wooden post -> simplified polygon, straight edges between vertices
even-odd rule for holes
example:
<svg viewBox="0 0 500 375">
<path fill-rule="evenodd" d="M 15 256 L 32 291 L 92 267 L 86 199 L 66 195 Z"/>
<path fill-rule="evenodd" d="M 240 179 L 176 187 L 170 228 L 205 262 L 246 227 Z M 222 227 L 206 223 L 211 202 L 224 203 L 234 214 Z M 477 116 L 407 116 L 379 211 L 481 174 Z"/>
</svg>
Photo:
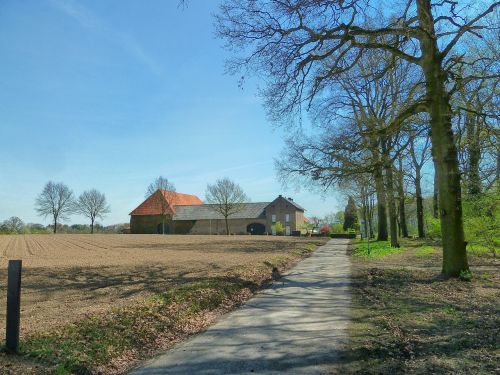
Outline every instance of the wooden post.
<svg viewBox="0 0 500 375">
<path fill-rule="evenodd" d="M 20 302 L 21 282 L 22 260 L 9 260 L 8 269 L 7 309 L 6 322 L 6 351 L 10 353 L 18 353 L 19 349 L 20 314 Z"/>
</svg>

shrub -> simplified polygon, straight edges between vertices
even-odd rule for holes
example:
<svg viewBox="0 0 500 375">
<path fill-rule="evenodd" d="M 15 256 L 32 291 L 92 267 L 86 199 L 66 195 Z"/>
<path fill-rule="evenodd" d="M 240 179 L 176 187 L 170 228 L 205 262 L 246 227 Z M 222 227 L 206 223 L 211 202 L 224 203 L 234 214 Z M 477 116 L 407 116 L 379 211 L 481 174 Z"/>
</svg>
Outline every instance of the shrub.
<svg viewBox="0 0 500 375">
<path fill-rule="evenodd" d="M 434 239 L 440 239 L 441 237 L 441 223 L 439 218 L 435 218 L 431 215 L 427 215 L 425 218 L 426 229 L 426 233 L 429 238 Z"/>
<path fill-rule="evenodd" d="M 284 231 L 284 227 L 282 223 L 279 221 L 277 222 L 271 226 L 273 233 L 276 233 L 276 235 L 283 235 Z"/>
<path fill-rule="evenodd" d="M 462 271 L 461 270 L 459 277 L 462 281 L 466 281 L 468 282 L 472 281 L 472 275 L 470 271 L 466 270 Z"/>
<path fill-rule="evenodd" d="M 344 233 L 343 226 L 342 224 L 338 223 L 337 224 L 333 224 L 331 227 L 330 232 L 332 234 L 340 233 Z"/>
<path fill-rule="evenodd" d="M 475 195 L 466 196 L 463 202 L 464 224 L 465 237 L 469 243 L 471 248 L 475 245 L 486 248 L 491 252 L 493 256 L 496 256 L 496 250 L 500 245 L 500 210 L 498 202 L 500 201 L 500 193 L 496 191 L 491 191 Z"/>
<path fill-rule="evenodd" d="M 329 234 L 331 230 L 331 227 L 328 225 L 323 225 L 320 229 L 320 233 L 325 234 Z"/>
</svg>

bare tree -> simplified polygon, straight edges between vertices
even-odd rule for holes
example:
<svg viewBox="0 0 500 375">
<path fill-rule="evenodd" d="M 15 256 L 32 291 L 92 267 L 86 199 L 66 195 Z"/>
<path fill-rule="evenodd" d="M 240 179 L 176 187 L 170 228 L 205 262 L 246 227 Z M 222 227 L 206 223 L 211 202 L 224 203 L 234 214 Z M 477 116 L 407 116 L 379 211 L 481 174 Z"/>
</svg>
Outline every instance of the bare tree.
<svg viewBox="0 0 500 375">
<path fill-rule="evenodd" d="M 424 217 L 423 196 L 421 183 L 422 181 L 422 169 L 431 157 L 429 151 L 430 145 L 430 141 L 428 137 L 418 137 L 413 134 L 410 134 L 410 144 L 408 149 L 408 153 L 411 161 L 412 174 L 410 176 L 414 183 L 415 188 L 416 206 L 417 218 L 418 238 L 425 238 L 424 223 Z M 437 202 L 437 195 L 436 200 Z"/>
<path fill-rule="evenodd" d="M 162 234 L 165 234 L 165 223 L 168 217 L 172 215 L 174 211 L 175 200 L 176 194 L 176 190 L 174 184 L 169 181 L 166 177 L 158 176 L 148 187 L 146 193 L 146 198 L 151 197 L 153 203 L 156 209 L 157 208 L 159 213 L 162 217 Z"/>
<path fill-rule="evenodd" d="M 49 181 L 45 186 L 43 190 L 37 198 L 35 204 L 35 208 L 39 215 L 44 217 L 51 216 L 54 224 L 53 233 L 57 233 L 57 225 L 59 221 L 66 220 L 70 214 L 74 212 L 73 193 L 69 188 L 69 187 L 62 183 L 56 183 Z"/>
<path fill-rule="evenodd" d="M 394 64 L 389 55 L 367 52 L 358 62 L 358 66 L 349 71 L 334 77 L 328 95 L 324 95 L 322 101 L 312 109 L 318 114 L 315 119 L 325 131 L 317 141 L 313 140 L 310 145 L 290 148 L 290 144 L 303 144 L 304 137 L 292 137 L 287 146 L 294 152 L 289 154 L 277 165 L 284 178 L 293 174 L 309 175 L 313 181 L 322 185 L 337 184 L 356 175 L 368 173 L 372 174 L 377 196 L 377 240 L 388 240 L 388 229 L 387 210 L 389 215 L 391 238 L 391 246 L 399 247 L 397 239 L 397 222 L 394 192 L 393 161 L 406 146 L 401 140 L 401 129 L 388 127 L 399 109 L 404 108 L 412 102 L 421 89 L 414 83 L 415 77 L 409 64 Z M 392 69 L 381 77 L 372 78 L 381 71 L 385 71 L 390 63 Z M 303 163 L 304 158 L 308 159 L 308 163 Z"/>
<path fill-rule="evenodd" d="M 471 6 L 464 12 L 458 1 L 408 0 L 394 4 L 383 12 L 367 0 L 341 1 L 337 0 L 323 1 L 299 0 L 291 1 L 225 0 L 217 17 L 218 33 L 228 41 L 229 47 L 242 51 L 245 55 L 230 62 L 229 69 L 235 72 L 242 68 L 260 72 L 267 78 L 268 86 L 264 93 L 271 118 L 276 121 L 285 121 L 300 114 L 302 108 L 320 96 L 332 77 L 352 69 L 367 50 L 386 51 L 396 60 L 404 60 L 418 68 L 423 76 L 425 95 L 397 113 L 389 127 L 397 126 L 415 113 L 429 112 L 434 166 L 436 171 L 440 202 L 440 212 L 443 246 L 443 274 L 454 277 L 469 269 L 466 252 L 463 225 L 459 165 L 452 127 L 451 97 L 457 90 L 455 83 L 475 80 L 475 76 L 457 76 L 457 67 L 476 62 L 463 59 L 469 54 L 460 42 L 467 36 L 474 37 L 480 42 L 481 32 L 488 27 L 484 20 L 500 6 L 497 1 L 476 6 L 483 10 L 475 11 Z"/>
<path fill-rule="evenodd" d="M 105 214 L 110 213 L 110 208 L 106 201 L 105 195 L 95 189 L 88 190 L 90 191 L 85 191 L 80 195 L 75 203 L 75 212 L 83 215 L 87 217 L 91 220 L 91 235 L 94 231 L 94 225 L 96 218 L 103 218 Z"/>
<path fill-rule="evenodd" d="M 22 232 L 25 226 L 25 225 L 22 220 L 19 217 L 13 216 L 3 222 L 2 226 L 8 234 L 9 233 L 16 233 L 18 234 Z"/>
<path fill-rule="evenodd" d="M 400 235 L 403 237 L 409 237 L 406 216 L 406 196 L 405 192 L 404 177 L 403 158 L 401 155 L 398 159 L 398 168 L 395 167 L 396 183 L 398 199 L 398 206 L 399 220 L 398 220 L 400 231 Z"/>
<path fill-rule="evenodd" d="M 249 201 L 249 199 L 240 186 L 228 178 L 223 178 L 218 180 L 212 185 L 208 184 L 207 186 L 205 195 L 207 203 L 211 204 L 210 208 L 224 217 L 226 229 L 226 234 L 230 235 L 228 218 L 233 215 L 241 211 L 244 207 L 244 203 Z"/>
</svg>

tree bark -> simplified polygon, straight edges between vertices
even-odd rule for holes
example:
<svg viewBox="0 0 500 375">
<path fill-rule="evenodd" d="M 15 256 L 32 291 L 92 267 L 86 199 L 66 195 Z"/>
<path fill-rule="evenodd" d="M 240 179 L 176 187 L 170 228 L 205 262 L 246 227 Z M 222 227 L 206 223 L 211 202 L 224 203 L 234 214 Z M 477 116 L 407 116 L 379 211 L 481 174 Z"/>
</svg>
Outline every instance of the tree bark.
<svg viewBox="0 0 500 375">
<path fill-rule="evenodd" d="M 225 216 L 225 220 L 226 234 L 227 235 L 229 236 L 230 235 L 229 230 L 228 218 L 229 217 Z"/>
<path fill-rule="evenodd" d="M 373 223 L 374 204 L 373 199 L 371 196 L 369 199 L 369 210 L 368 214 L 369 222 L 370 238 L 374 238 Z"/>
<path fill-rule="evenodd" d="M 364 235 L 367 239 L 369 235 L 368 224 L 368 216 L 369 212 L 368 201 L 368 194 L 366 190 L 366 186 L 365 185 L 361 185 L 360 189 L 361 209 L 362 214 L 364 223 L 364 228 L 362 228 L 362 230 L 364 229 Z"/>
<path fill-rule="evenodd" d="M 423 199 L 422 195 L 421 182 L 421 171 L 419 166 L 415 166 L 415 181 L 416 203 L 417 218 L 418 238 L 425 238 L 424 224 Z"/>
<path fill-rule="evenodd" d="M 443 252 L 443 262 L 442 271 L 444 275 L 458 277 L 462 271 L 469 271 L 463 227 L 460 179 L 458 157 L 452 130 L 450 101 L 449 94 L 445 89 L 446 75 L 442 67 L 442 56 L 438 48 L 430 0 L 417 0 L 417 13 L 420 26 L 425 32 L 420 40 L 420 46 L 422 53 L 421 62 L 426 80 L 426 93 L 429 109 L 432 146 L 432 155 L 437 176 L 440 211 Z"/>
<path fill-rule="evenodd" d="M 94 219 L 91 219 L 91 234 L 95 233 L 94 232 Z"/>
<path fill-rule="evenodd" d="M 58 218 L 54 217 L 54 224 L 53 233 L 56 234 L 57 230 L 57 219 Z"/>
<path fill-rule="evenodd" d="M 399 247 L 398 238 L 397 217 L 395 201 L 394 194 L 394 186 L 392 164 L 389 160 L 389 155 L 386 155 L 385 139 L 382 142 L 383 153 L 384 167 L 386 174 L 386 180 L 387 202 L 389 214 L 390 232 L 390 241 L 391 247 Z"/>
<path fill-rule="evenodd" d="M 368 238 L 369 234 L 368 225 L 368 216 L 367 205 L 364 198 L 363 199 L 363 205 L 362 210 L 363 214 L 364 226 L 364 233 L 366 238 Z"/>
<path fill-rule="evenodd" d="M 377 241 L 384 241 L 388 240 L 388 235 L 386 205 L 386 198 L 381 165 L 375 166 L 374 176 L 376 188 L 377 202 L 378 227 L 377 230 Z"/>
<path fill-rule="evenodd" d="M 437 219 L 438 217 L 439 219 L 439 199 L 438 184 L 438 180 L 437 173 L 435 170 L 434 175 L 433 195 L 433 217 Z"/>
<path fill-rule="evenodd" d="M 467 179 L 467 190 L 468 194 L 475 195 L 481 193 L 481 187 L 479 170 L 479 166 L 481 154 L 479 132 L 479 125 L 477 124 L 478 118 L 470 113 L 466 113 L 465 121 L 467 144 L 467 156 L 468 162 L 466 175 Z"/>
<path fill-rule="evenodd" d="M 497 142 L 496 159 L 496 180 L 497 190 L 500 191 L 500 131 L 497 130 L 496 137 Z"/>
<path fill-rule="evenodd" d="M 402 237 L 407 238 L 409 237 L 407 224 L 406 220 L 405 201 L 404 187 L 403 174 L 403 169 L 402 160 L 403 159 L 399 158 L 398 184 L 399 212 L 399 220 L 401 229 L 401 233 Z"/>
</svg>

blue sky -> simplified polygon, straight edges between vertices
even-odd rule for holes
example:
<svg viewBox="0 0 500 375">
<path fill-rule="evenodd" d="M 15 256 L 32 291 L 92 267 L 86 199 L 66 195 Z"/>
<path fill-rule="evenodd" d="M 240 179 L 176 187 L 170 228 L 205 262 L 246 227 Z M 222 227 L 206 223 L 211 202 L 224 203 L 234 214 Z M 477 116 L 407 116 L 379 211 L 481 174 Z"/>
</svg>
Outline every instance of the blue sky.
<svg viewBox="0 0 500 375">
<path fill-rule="evenodd" d="M 129 212 L 143 200 L 147 185 L 159 174 L 168 177 L 180 192 L 195 194 L 204 199 L 206 184 L 226 176 L 238 182 L 253 201 L 270 201 L 280 193 L 292 197 L 307 209 L 307 216 L 321 215 L 344 208 L 344 198 L 332 192 L 325 198 L 304 188 L 285 190 L 276 179 L 273 162 L 283 148 L 284 129 L 276 129 L 266 120 L 264 110 L 257 95 L 258 80 L 247 81 L 243 88 L 238 87 L 238 78 L 224 74 L 224 62 L 228 55 L 221 47 L 223 42 L 214 37 L 212 14 L 216 12 L 218 1 L 192 1 L 187 9 L 179 9 L 175 0 L 160 1 L 89 0 L 85 1 L 41 0 L 4 1 L 0 5 L 0 220 L 17 215 L 26 222 L 50 222 L 36 215 L 33 202 L 48 180 L 64 182 L 78 194 L 87 189 L 96 188 L 105 193 L 112 209 L 103 224 L 127 222 Z M 70 223 L 85 222 L 85 218 L 73 216 Z"/>
</svg>

